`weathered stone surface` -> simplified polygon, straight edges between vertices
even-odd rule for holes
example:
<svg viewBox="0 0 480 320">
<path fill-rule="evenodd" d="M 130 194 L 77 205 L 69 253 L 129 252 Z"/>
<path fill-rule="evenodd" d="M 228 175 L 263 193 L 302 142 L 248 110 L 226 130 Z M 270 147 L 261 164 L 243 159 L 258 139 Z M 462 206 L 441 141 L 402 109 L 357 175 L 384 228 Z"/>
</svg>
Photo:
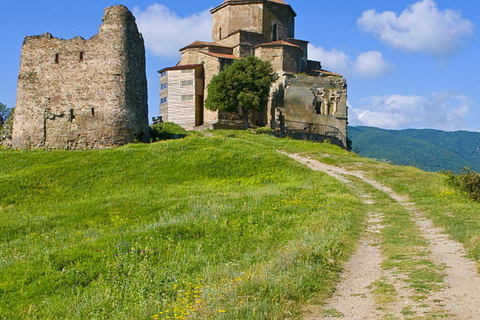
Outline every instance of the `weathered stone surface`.
<svg viewBox="0 0 480 320">
<path fill-rule="evenodd" d="M 123 6 L 115 6 L 105 9 L 103 21 L 98 34 L 87 40 L 79 37 L 68 40 L 58 39 L 47 33 L 40 36 L 30 36 L 25 38 L 22 50 L 21 63 L 18 83 L 16 108 L 12 136 L 12 148 L 82 149 L 115 147 L 138 140 L 148 140 L 148 121 L 147 88 L 144 41 L 138 31 L 135 19 L 129 10 Z"/>
<path fill-rule="evenodd" d="M 346 82 L 341 76 L 334 76 L 318 77 L 299 74 L 294 75 L 286 75 L 281 78 L 277 84 L 277 86 L 272 88 L 274 98 L 270 102 L 270 107 L 274 112 L 274 118 L 271 123 L 273 128 L 290 131 L 300 131 L 312 134 L 317 134 L 334 137 L 341 141 L 346 147 L 347 127 L 347 99 Z"/>
<path fill-rule="evenodd" d="M 197 95 L 197 100 L 206 99 L 208 95 L 208 85 L 213 77 L 234 60 L 252 55 L 269 62 L 280 77 L 279 81 L 272 85 L 268 108 L 263 112 L 254 112 L 249 120 L 252 125 L 263 126 L 267 125 L 279 131 L 289 131 L 314 139 L 313 135 L 320 135 L 319 140 L 329 136 L 345 146 L 347 125 L 346 82 L 340 75 L 323 70 L 320 61 L 308 61 L 308 41 L 294 39 L 294 19 L 296 15 L 292 7 L 283 1 L 267 0 L 228 0 L 211 10 L 213 23 L 212 28 L 213 42 L 197 41 L 181 49 L 181 60 L 178 66 L 161 70 L 166 73 L 173 72 L 179 66 L 191 67 L 196 64 L 202 66 L 204 71 L 204 79 L 195 79 L 199 84 L 205 87 L 203 96 Z M 191 126 L 184 125 L 183 118 L 189 118 L 189 123 L 202 128 L 222 128 L 243 127 L 238 116 L 224 112 L 213 112 L 206 109 L 202 113 L 191 107 L 189 113 L 184 113 L 189 107 L 189 102 L 170 99 L 179 93 L 181 88 L 174 92 L 170 89 L 161 96 L 169 102 L 160 106 L 161 115 L 166 119 L 182 118 L 179 124 L 191 130 Z M 168 83 L 169 88 L 177 88 L 186 77 Z"/>
</svg>

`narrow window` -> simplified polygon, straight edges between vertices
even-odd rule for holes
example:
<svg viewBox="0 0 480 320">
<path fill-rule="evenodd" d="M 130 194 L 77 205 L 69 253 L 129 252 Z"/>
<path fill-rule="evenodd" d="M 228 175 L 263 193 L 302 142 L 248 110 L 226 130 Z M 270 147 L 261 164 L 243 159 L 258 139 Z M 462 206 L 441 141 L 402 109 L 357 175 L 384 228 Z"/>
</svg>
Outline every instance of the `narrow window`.
<svg viewBox="0 0 480 320">
<path fill-rule="evenodd" d="M 55 63 L 58 64 L 59 62 L 59 54 L 57 54 L 59 53 L 55 54 Z"/>
<path fill-rule="evenodd" d="M 92 106 L 91 111 L 92 116 L 96 115 L 95 114 L 95 110 Z"/>
<path fill-rule="evenodd" d="M 193 73 L 194 71 L 194 69 L 182 69 L 182 73 Z"/>
<path fill-rule="evenodd" d="M 71 122 L 74 118 L 74 113 L 73 109 L 69 109 L 69 121 Z"/>
<path fill-rule="evenodd" d="M 167 83 L 162 83 L 160 87 L 161 90 L 165 90 L 167 87 Z"/>
<path fill-rule="evenodd" d="M 316 104 L 315 108 L 316 112 L 316 114 L 321 114 L 322 112 L 321 107 L 322 109 L 322 103 L 321 101 L 317 101 Z"/>
<path fill-rule="evenodd" d="M 79 57 L 79 62 L 83 62 L 84 60 L 84 52 L 80 52 Z"/>
<path fill-rule="evenodd" d="M 277 41 L 278 37 L 277 36 L 277 25 L 275 22 L 272 27 L 272 41 Z"/>
<path fill-rule="evenodd" d="M 222 39 L 222 29 L 220 26 L 219 31 L 219 39 Z"/>
</svg>

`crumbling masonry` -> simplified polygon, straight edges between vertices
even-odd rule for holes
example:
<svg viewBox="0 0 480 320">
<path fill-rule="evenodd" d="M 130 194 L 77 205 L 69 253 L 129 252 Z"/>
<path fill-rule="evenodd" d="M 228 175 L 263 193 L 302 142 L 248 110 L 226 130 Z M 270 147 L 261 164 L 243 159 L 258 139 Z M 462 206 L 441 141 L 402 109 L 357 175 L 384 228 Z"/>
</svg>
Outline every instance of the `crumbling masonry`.
<svg viewBox="0 0 480 320">
<path fill-rule="evenodd" d="M 123 6 L 115 6 L 105 9 L 103 21 L 98 34 L 87 40 L 77 36 L 70 40 L 57 39 L 48 33 L 38 36 L 25 37 L 22 52 L 12 136 L 12 148 L 83 149 L 116 147 L 137 140 L 141 141 L 148 139 L 148 115 L 144 41 L 138 31 L 135 19 L 129 10 Z"/>
<path fill-rule="evenodd" d="M 347 87 L 345 79 L 340 75 L 322 69 L 321 62 L 308 60 L 308 41 L 295 39 L 295 20 L 296 14 L 291 6 L 282 0 L 226 0 L 212 10 L 212 42 L 196 41 L 180 49 L 181 59 L 176 66 L 160 70 L 160 114 L 164 121 L 174 122 L 188 129 L 199 128 L 223 128 L 234 127 L 237 120 L 234 115 L 224 112 L 214 112 L 203 107 L 208 93 L 208 85 L 212 78 L 226 66 L 234 61 L 252 55 L 271 63 L 274 69 L 280 76 L 278 82 L 272 85 L 268 108 L 263 112 L 253 114 L 250 123 L 259 126 L 268 126 L 283 133 L 287 132 L 302 136 L 316 136 L 320 139 L 330 138 L 335 142 L 346 147 L 347 141 Z"/>
</svg>

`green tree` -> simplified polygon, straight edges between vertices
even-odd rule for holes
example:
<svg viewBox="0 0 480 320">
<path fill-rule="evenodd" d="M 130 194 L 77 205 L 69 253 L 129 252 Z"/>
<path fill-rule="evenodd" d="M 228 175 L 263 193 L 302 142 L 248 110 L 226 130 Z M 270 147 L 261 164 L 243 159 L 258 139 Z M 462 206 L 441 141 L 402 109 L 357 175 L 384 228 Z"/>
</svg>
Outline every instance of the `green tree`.
<svg viewBox="0 0 480 320">
<path fill-rule="evenodd" d="M 266 109 L 271 84 L 278 79 L 278 75 L 274 71 L 269 62 L 260 60 L 252 55 L 244 59 L 236 60 L 213 78 L 208 86 L 208 96 L 205 103 L 206 108 L 213 111 L 224 111 L 236 114 L 243 120 L 244 128 L 248 128 L 248 119 L 253 111 L 260 111 Z"/>
<path fill-rule="evenodd" d="M 10 113 L 11 109 L 6 106 L 5 104 L 1 103 L 0 104 L 0 128 L 2 127 L 8 117 Z"/>
</svg>

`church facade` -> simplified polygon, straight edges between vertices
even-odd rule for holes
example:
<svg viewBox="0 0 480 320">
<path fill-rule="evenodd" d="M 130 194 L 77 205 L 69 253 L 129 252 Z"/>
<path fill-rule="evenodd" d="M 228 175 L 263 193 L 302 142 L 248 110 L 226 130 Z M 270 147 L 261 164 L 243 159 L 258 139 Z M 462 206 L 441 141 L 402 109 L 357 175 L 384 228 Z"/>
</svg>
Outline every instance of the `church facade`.
<svg viewBox="0 0 480 320">
<path fill-rule="evenodd" d="M 205 109 L 204 102 L 208 93 L 208 83 L 227 65 L 238 59 L 253 55 L 270 63 L 279 76 L 279 80 L 273 84 L 267 109 L 263 112 L 253 114 L 250 120 L 252 125 L 269 127 L 283 132 L 288 131 L 319 135 L 335 139 L 346 147 L 347 125 L 347 87 L 345 79 L 340 75 L 322 69 L 321 62 L 308 60 L 308 41 L 295 39 L 295 12 L 291 6 L 282 0 L 227 0 L 212 10 L 212 42 L 196 41 L 180 49 L 181 59 L 176 66 L 160 70 L 160 114 L 164 121 L 176 123 L 187 129 L 202 128 L 228 128 L 238 126 L 238 121 L 233 114 Z"/>
</svg>

